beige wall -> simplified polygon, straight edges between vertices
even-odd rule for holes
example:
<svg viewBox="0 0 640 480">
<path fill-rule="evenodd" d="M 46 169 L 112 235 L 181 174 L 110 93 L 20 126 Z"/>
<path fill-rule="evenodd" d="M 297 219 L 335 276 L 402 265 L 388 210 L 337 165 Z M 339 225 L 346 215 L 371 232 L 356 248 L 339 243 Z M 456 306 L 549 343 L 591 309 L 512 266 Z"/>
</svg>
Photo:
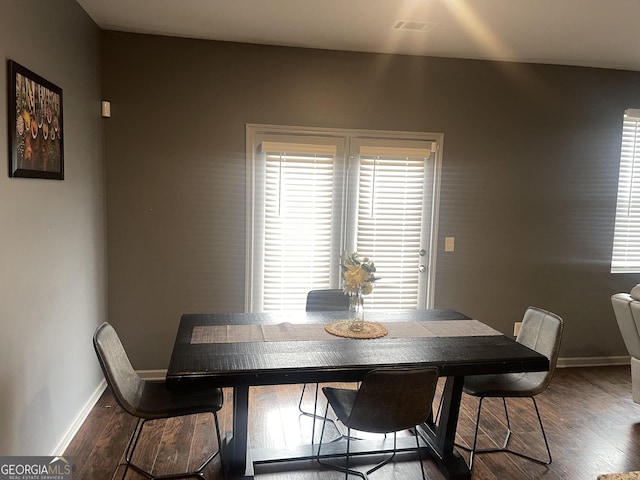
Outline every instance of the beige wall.
<svg viewBox="0 0 640 480">
<path fill-rule="evenodd" d="M 105 216 L 99 86 L 99 30 L 74 0 L 0 0 L 0 241 L 0 455 L 49 455 L 58 444 L 77 414 L 94 392 L 102 377 L 90 342 L 95 326 L 106 318 Z M 63 89 L 65 166 L 64 181 L 8 177 L 6 59 L 14 60 Z"/>
<path fill-rule="evenodd" d="M 582 68 L 366 54 L 248 45 L 107 32 L 103 34 L 103 96 L 111 101 L 113 114 L 105 129 L 108 199 L 109 305 L 111 321 L 120 329 L 137 368 L 166 368 L 180 316 L 184 312 L 239 311 L 243 310 L 245 235 L 245 123 L 439 132 L 445 134 L 435 302 L 437 307 L 454 307 L 508 334 L 529 304 L 555 311 L 567 320 L 562 357 L 610 357 L 626 355 L 610 305 L 610 294 L 632 288 L 640 276 L 609 274 L 622 116 L 625 108 L 640 106 L 640 73 Z M 456 252 L 443 253 L 444 236 L 456 237 Z"/>
</svg>

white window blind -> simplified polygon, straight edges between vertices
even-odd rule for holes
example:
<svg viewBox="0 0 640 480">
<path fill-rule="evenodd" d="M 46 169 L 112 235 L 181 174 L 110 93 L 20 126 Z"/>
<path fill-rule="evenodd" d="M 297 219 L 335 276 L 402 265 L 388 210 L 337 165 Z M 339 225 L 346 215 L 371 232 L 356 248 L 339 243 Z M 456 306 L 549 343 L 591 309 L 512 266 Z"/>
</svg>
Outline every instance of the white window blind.
<svg viewBox="0 0 640 480">
<path fill-rule="evenodd" d="M 360 146 L 359 184 L 356 243 L 358 252 L 373 259 L 381 280 L 377 282 L 372 294 L 365 299 L 367 307 L 378 309 L 418 308 L 420 291 L 419 253 L 422 247 L 423 221 L 425 198 L 425 175 L 431 153 L 430 148 L 399 148 Z"/>
<path fill-rule="evenodd" d="M 264 244 L 263 311 L 304 309 L 307 292 L 319 285 L 328 286 L 330 281 L 333 196 L 335 147 L 324 145 L 296 144 L 281 144 L 273 142 L 263 142 L 262 149 L 266 156 L 266 171 L 264 215 Z"/>
<path fill-rule="evenodd" d="M 611 268 L 611 272 L 640 272 L 640 109 L 630 109 L 625 112 L 623 127 L 616 212 L 614 239 Z"/>
</svg>

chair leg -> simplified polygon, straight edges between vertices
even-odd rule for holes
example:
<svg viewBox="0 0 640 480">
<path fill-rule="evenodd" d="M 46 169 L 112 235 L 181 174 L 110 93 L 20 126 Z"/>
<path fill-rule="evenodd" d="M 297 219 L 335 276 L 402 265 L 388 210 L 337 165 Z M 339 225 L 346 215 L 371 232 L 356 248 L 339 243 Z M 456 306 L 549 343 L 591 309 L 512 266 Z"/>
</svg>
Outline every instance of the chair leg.
<svg viewBox="0 0 640 480">
<path fill-rule="evenodd" d="M 201 473 L 212 460 L 218 455 L 220 455 L 221 461 L 221 467 L 224 472 L 224 465 L 222 453 L 222 446 L 221 435 L 219 425 L 218 417 L 216 412 L 212 412 L 214 419 L 218 449 L 211 454 L 198 468 L 194 473 L 197 475 L 202 475 Z"/>
<path fill-rule="evenodd" d="M 472 471 L 475 454 L 477 453 L 477 439 L 480 421 L 482 404 L 484 397 L 480 397 L 479 401 L 474 434 L 473 446 L 470 452 L 469 466 L 469 470 Z"/>
<path fill-rule="evenodd" d="M 223 451 L 222 437 L 217 412 L 213 412 L 216 431 L 216 436 L 218 444 L 218 454 L 220 455 L 220 459 L 221 467 L 224 473 L 226 479 L 226 468 L 224 460 Z"/>
<path fill-rule="evenodd" d="M 388 463 L 395 457 L 397 450 L 397 432 L 393 432 L 393 443 L 394 441 L 393 449 L 393 453 L 388 457 L 377 464 L 365 473 L 368 475 L 373 472 L 377 470 Z M 386 435 L 385 433 L 385 437 L 386 439 Z"/>
<path fill-rule="evenodd" d="M 306 382 L 303 386 L 299 401 L 298 408 L 301 413 L 305 415 L 309 415 L 309 412 L 307 412 L 302 408 L 302 404 L 304 396 L 306 389 L 307 385 Z"/>
<path fill-rule="evenodd" d="M 318 448 L 317 455 L 317 459 L 318 463 L 324 465 L 324 464 L 320 459 L 322 444 L 325 429 L 328 411 L 329 405 L 327 404 L 325 411 L 325 413 L 321 430 Z"/>
<path fill-rule="evenodd" d="M 499 448 L 477 449 L 477 438 L 481 414 L 482 404 L 485 397 L 480 397 L 478 407 L 475 430 L 474 434 L 473 447 L 470 449 L 466 447 L 461 447 L 470 452 L 469 469 L 472 470 L 475 455 L 479 454 L 500 452 L 513 454 L 522 458 L 530 460 L 543 465 L 548 465 L 552 463 L 552 459 L 549 445 L 535 397 L 528 398 L 532 400 L 547 453 L 547 459 L 543 460 L 508 448 L 508 444 L 511 436 L 511 431 L 506 398 L 502 397 L 507 427 L 507 431 L 504 439 L 503 446 Z"/>
<path fill-rule="evenodd" d="M 509 420 L 508 410 L 505 397 L 502 398 L 504 410 L 507 427 L 507 431 L 504 442 L 503 443 L 503 449 L 506 449 L 511 436 L 510 419 Z"/>
<path fill-rule="evenodd" d="M 507 443 L 508 439 L 505 440 L 505 446 L 504 451 L 511 453 L 522 458 L 528 459 L 537 463 L 544 465 L 548 465 L 552 463 L 552 458 L 545 430 L 543 425 L 542 420 L 537 404 L 535 397 L 530 397 L 533 403 L 536 413 L 540 429 L 542 434 L 546 449 L 547 453 L 547 459 L 545 460 L 540 459 L 506 448 Z M 506 409 L 506 403 L 505 406 Z"/>
<path fill-rule="evenodd" d="M 303 409 L 302 405 L 307 384 L 303 384 L 303 388 L 300 397 L 299 401 L 298 408 L 301 414 L 314 418 L 314 420 L 317 418 L 322 418 L 322 416 L 317 414 L 317 398 L 318 396 L 319 384 L 315 383 L 315 395 L 314 408 L 312 413 Z"/>
<path fill-rule="evenodd" d="M 317 414 L 318 399 L 319 385 L 318 383 L 315 384 L 314 407 L 312 412 L 305 411 L 302 407 L 304 396 L 306 390 L 307 384 L 305 383 L 302 390 L 299 401 L 298 408 L 302 415 L 308 416 L 312 418 L 312 428 L 311 443 L 313 446 L 315 439 L 315 431 L 316 419 L 322 418 L 322 416 Z"/>
<path fill-rule="evenodd" d="M 361 472 L 349 469 L 350 448 L 351 434 L 350 428 L 347 429 L 347 434 L 346 439 L 347 443 L 346 452 L 345 467 L 328 463 L 321 461 L 321 451 L 323 438 L 328 414 L 329 404 L 327 404 L 324 417 L 319 441 L 317 457 L 318 464 L 331 468 L 331 469 L 345 473 L 345 480 L 347 480 L 349 474 L 357 475 L 365 480 L 367 480 L 367 476 Z"/>
<path fill-rule="evenodd" d="M 311 443 L 313 446 L 315 434 L 315 429 L 317 414 L 318 399 L 319 385 L 318 383 L 315 384 L 314 405 L 313 413 L 312 428 Z"/>
<path fill-rule="evenodd" d="M 422 477 L 423 480 L 426 480 L 423 463 L 422 460 L 422 456 L 420 448 L 420 443 L 417 428 L 414 428 L 414 434 L 416 441 L 416 445 L 418 457 L 418 459 L 420 466 Z"/>
<path fill-rule="evenodd" d="M 302 407 L 303 400 L 306 389 L 308 384 L 303 384 L 303 388 L 300 397 L 299 401 L 298 408 L 302 415 L 308 416 L 313 419 L 312 427 L 311 444 L 313 445 L 315 441 L 315 433 L 316 419 L 323 419 L 325 418 L 317 413 L 318 406 L 319 384 L 317 383 L 315 384 L 314 405 L 313 412 L 305 411 Z M 327 421 L 333 424 L 338 433 L 341 433 L 335 421 L 329 418 Z"/>
<path fill-rule="evenodd" d="M 347 431 L 347 444 L 346 451 L 345 470 L 344 468 L 345 474 L 345 480 L 348 480 L 349 470 L 350 449 L 350 440 L 351 442 L 350 433 L 350 428 L 348 428 Z"/>
<path fill-rule="evenodd" d="M 349 468 L 350 460 L 350 450 L 352 437 L 351 432 L 351 428 L 347 426 L 347 435 L 342 438 L 346 438 L 346 445 L 345 466 L 336 465 L 325 462 L 321 460 L 321 452 L 325 429 L 327 421 L 333 421 L 327 418 L 329 408 L 329 404 L 327 403 L 324 416 L 323 421 L 316 458 L 319 464 L 345 473 L 345 480 L 347 480 L 349 474 L 358 476 L 364 480 L 368 480 L 368 475 L 374 472 L 394 459 L 397 451 L 397 432 L 393 432 L 393 453 L 370 469 L 365 473 L 355 470 Z M 421 457 L 419 439 L 417 429 L 413 429 L 416 440 L 416 444 L 423 480 L 425 480 L 425 475 Z"/>
<path fill-rule="evenodd" d="M 185 478 L 198 478 L 205 479 L 203 471 L 210 462 L 218 455 L 220 455 L 223 472 L 224 466 L 222 454 L 222 449 L 221 436 L 217 414 L 214 410 L 213 414 L 218 445 L 218 449 L 204 461 L 196 471 L 184 473 L 179 473 L 156 476 L 137 465 L 132 462 L 133 455 L 141 435 L 142 430 L 147 421 L 146 419 L 138 418 L 136 425 L 125 451 L 125 468 L 121 479 L 124 480 L 129 468 L 130 468 L 145 477 L 154 480 L 163 480 Z"/>
<path fill-rule="evenodd" d="M 138 418 L 134 429 L 125 450 L 125 468 L 122 476 L 122 480 L 125 480 L 126 475 L 130 466 L 133 466 L 131 462 L 135 448 L 136 448 L 142 429 L 146 420 Z M 149 476 L 148 474 L 145 476 Z"/>
<path fill-rule="evenodd" d="M 347 479 L 349 474 L 358 476 L 366 480 L 368 479 L 368 475 L 376 471 L 387 464 L 396 457 L 397 449 L 397 432 L 393 432 L 393 453 L 364 473 L 349 468 L 349 462 L 351 457 L 350 452 L 350 444 L 352 439 L 350 427 L 348 429 L 346 438 L 347 442 L 345 467 L 333 466 L 332 467 L 340 471 L 345 471 L 345 480 Z M 418 455 L 423 476 L 423 480 L 425 480 L 424 476 L 424 472 L 420 456 L 419 445 L 419 441 L 417 437 L 417 431 L 416 433 L 416 438 L 418 449 Z"/>
</svg>

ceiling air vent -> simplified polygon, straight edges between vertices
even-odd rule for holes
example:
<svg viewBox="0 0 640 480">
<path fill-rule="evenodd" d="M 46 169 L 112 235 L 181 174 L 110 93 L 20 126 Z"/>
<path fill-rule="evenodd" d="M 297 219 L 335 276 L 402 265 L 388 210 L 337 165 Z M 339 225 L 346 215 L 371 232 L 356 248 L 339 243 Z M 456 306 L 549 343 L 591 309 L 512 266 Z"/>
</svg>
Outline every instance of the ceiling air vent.
<svg viewBox="0 0 640 480">
<path fill-rule="evenodd" d="M 399 21 L 394 25 L 393 29 L 400 30 L 414 31 L 427 32 L 431 31 L 436 28 L 437 24 L 430 22 L 404 21 Z"/>
</svg>

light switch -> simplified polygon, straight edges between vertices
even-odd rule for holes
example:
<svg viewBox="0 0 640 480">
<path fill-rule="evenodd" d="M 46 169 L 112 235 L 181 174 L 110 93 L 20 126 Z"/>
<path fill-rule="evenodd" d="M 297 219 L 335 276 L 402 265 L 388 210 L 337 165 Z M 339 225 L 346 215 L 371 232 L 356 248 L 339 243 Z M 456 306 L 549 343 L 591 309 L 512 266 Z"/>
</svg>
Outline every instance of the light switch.
<svg viewBox="0 0 640 480">
<path fill-rule="evenodd" d="M 455 249 L 455 237 L 446 237 L 445 240 L 445 252 L 453 252 Z"/>
<path fill-rule="evenodd" d="M 515 322 L 514 324 L 514 328 L 513 335 L 517 337 L 520 331 L 522 324 L 522 322 Z"/>
<path fill-rule="evenodd" d="M 111 116 L 110 102 L 108 101 L 102 101 L 101 104 L 101 111 L 102 117 L 106 118 L 110 118 Z"/>
</svg>

